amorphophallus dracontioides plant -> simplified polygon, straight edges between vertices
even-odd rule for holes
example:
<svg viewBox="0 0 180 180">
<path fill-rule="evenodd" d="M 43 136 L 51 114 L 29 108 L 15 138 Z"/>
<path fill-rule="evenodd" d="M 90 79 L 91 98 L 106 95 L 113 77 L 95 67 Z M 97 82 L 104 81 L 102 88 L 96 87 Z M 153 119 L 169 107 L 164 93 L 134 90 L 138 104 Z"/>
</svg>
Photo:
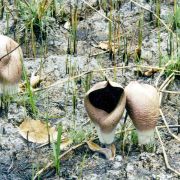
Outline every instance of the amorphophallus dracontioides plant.
<svg viewBox="0 0 180 180">
<path fill-rule="evenodd" d="M 86 93 L 84 102 L 86 110 L 90 118 L 93 122 L 97 131 L 98 136 L 101 143 L 106 144 L 110 144 L 114 141 L 115 131 L 116 127 L 122 116 L 125 108 L 126 99 L 124 90 L 122 86 L 114 82 L 110 81 L 103 81 L 96 84 Z"/>
<path fill-rule="evenodd" d="M 0 93 L 2 98 L 2 95 L 10 95 L 14 94 L 18 92 L 18 83 L 21 77 L 22 73 L 22 61 L 23 55 L 22 50 L 16 42 L 12 39 L 6 36 L 2 35 L 0 35 Z"/>
<path fill-rule="evenodd" d="M 136 81 L 132 81 L 125 87 L 126 99 L 126 108 L 129 115 L 133 122 L 134 126 L 135 126 L 137 131 L 139 144 L 148 144 L 154 141 L 154 132 L 155 128 L 159 115 L 159 96 L 157 91 L 153 86 L 146 84 L 141 84 Z"/>
</svg>

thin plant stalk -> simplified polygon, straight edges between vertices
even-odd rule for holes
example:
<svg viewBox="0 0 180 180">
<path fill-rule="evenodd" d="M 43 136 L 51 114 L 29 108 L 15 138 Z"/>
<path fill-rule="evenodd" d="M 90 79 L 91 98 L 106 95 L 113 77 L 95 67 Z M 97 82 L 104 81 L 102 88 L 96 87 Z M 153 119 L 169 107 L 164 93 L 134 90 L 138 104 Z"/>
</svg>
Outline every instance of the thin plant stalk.
<svg viewBox="0 0 180 180">
<path fill-rule="evenodd" d="M 56 0 L 52 0 L 52 15 L 56 20 L 57 10 L 57 1 Z"/>
<path fill-rule="evenodd" d="M 115 64 L 113 71 L 114 79 L 115 83 L 117 80 L 117 69 Z"/>
<path fill-rule="evenodd" d="M 36 44 L 34 34 L 33 22 L 31 22 L 31 39 L 32 37 L 31 42 L 32 48 L 34 57 L 36 57 Z"/>
<path fill-rule="evenodd" d="M 120 15 L 119 17 L 119 21 L 117 29 L 117 37 L 118 51 L 118 55 L 120 56 L 121 40 L 121 36 L 119 35 L 121 35 L 120 28 Z"/>
<path fill-rule="evenodd" d="M 3 18 L 4 12 L 4 0 L 1 0 L 0 3 L 0 20 L 4 19 Z"/>
<path fill-rule="evenodd" d="M 9 14 L 10 13 L 6 12 L 6 32 L 8 35 L 9 31 L 9 18 L 10 20 Z"/>
<path fill-rule="evenodd" d="M 24 37 L 25 41 L 25 47 L 27 56 L 29 57 L 30 55 L 29 47 L 27 46 L 29 46 L 28 41 L 28 31 L 29 30 L 25 29 L 25 39 Z"/>
<path fill-rule="evenodd" d="M 72 14 L 72 31 L 73 45 L 73 54 L 76 55 L 77 53 L 77 26 L 78 22 L 77 17 L 78 16 L 77 13 L 77 8 L 78 0 L 76 0 L 76 3 L 74 7 L 74 10 Z"/>
<path fill-rule="evenodd" d="M 156 22 L 154 23 L 156 23 L 156 27 L 160 26 L 159 25 L 160 14 L 161 4 L 160 0 L 156 0 L 156 14 L 158 18 L 156 18 Z"/>
<path fill-rule="evenodd" d="M 124 42 L 124 49 L 123 58 L 123 62 L 126 64 L 124 65 L 128 65 L 128 57 L 127 52 L 128 54 L 127 49 L 127 38 L 125 37 L 123 38 Z"/>
<path fill-rule="evenodd" d="M 140 62 L 141 58 L 141 54 L 142 44 L 142 39 L 143 39 L 142 35 L 143 21 L 143 15 L 142 15 L 138 22 L 138 46 L 135 53 L 135 60 L 136 62 Z"/>
<path fill-rule="evenodd" d="M 53 151 L 54 161 L 54 165 L 56 170 L 56 174 L 59 175 L 60 171 L 60 161 L 59 156 L 61 151 L 60 150 L 61 141 L 62 131 L 62 126 L 59 125 L 58 128 L 57 140 L 55 144 L 53 141 Z"/>
<path fill-rule="evenodd" d="M 177 0 L 174 0 L 174 14 L 176 14 L 177 6 Z"/>
<path fill-rule="evenodd" d="M 112 43 L 112 21 L 109 21 L 109 33 L 108 37 L 109 41 L 108 43 L 109 49 L 109 59 L 112 60 L 113 58 Z M 110 12 L 109 19 L 112 20 L 112 0 L 110 0 Z"/>
<path fill-rule="evenodd" d="M 77 102 L 77 92 L 76 87 L 74 87 L 73 92 L 72 100 L 73 104 L 73 114 L 75 115 L 76 114 Z"/>
<path fill-rule="evenodd" d="M 29 79 L 28 79 L 26 70 L 24 66 L 24 63 L 23 65 L 23 74 L 26 84 L 27 91 L 29 96 L 29 102 L 31 106 L 31 108 L 33 115 L 35 115 L 36 117 L 38 110 L 37 112 L 37 108 L 35 102 L 35 101 L 32 90 L 31 91 L 31 87 Z"/>
<path fill-rule="evenodd" d="M 160 30 L 160 24 L 158 19 L 158 45 L 159 59 L 159 66 L 160 68 L 162 64 L 162 60 L 161 47 L 161 43 Z"/>
<path fill-rule="evenodd" d="M 85 92 L 86 92 L 90 89 L 90 85 L 92 77 L 92 73 L 88 73 L 85 78 L 85 83 L 84 88 L 85 86 Z"/>
</svg>

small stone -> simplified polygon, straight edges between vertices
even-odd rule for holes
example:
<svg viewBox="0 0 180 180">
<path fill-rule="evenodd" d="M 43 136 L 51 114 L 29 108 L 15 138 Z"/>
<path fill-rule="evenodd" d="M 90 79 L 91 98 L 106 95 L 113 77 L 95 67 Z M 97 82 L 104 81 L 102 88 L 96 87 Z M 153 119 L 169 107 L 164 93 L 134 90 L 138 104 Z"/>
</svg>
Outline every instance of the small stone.
<svg viewBox="0 0 180 180">
<path fill-rule="evenodd" d="M 121 160 L 122 162 L 123 158 L 121 155 L 117 155 L 115 158 L 115 160 L 120 162 Z"/>
<path fill-rule="evenodd" d="M 134 166 L 133 165 L 128 163 L 126 169 L 127 172 L 133 172 L 134 170 Z"/>
<path fill-rule="evenodd" d="M 92 179 L 90 180 L 95 180 L 99 179 L 98 175 L 96 174 L 88 174 L 90 175 L 86 175 L 83 179 L 87 180 Z"/>
<path fill-rule="evenodd" d="M 108 173 L 110 175 L 118 177 L 119 175 L 119 170 L 109 170 Z"/>
<path fill-rule="evenodd" d="M 21 123 L 27 115 L 25 107 L 21 106 L 19 106 L 15 103 L 13 103 L 9 105 L 8 117 L 8 121 L 10 122 Z"/>
<path fill-rule="evenodd" d="M 60 76 L 60 72 L 57 70 L 55 70 L 54 73 L 56 77 L 59 77 Z"/>
<path fill-rule="evenodd" d="M 70 29 L 70 22 L 68 21 L 64 24 L 64 28 L 68 30 Z"/>
<path fill-rule="evenodd" d="M 148 60 L 152 59 L 153 55 L 151 51 L 147 51 L 143 49 L 142 48 L 141 57 L 143 59 L 148 59 Z"/>
<path fill-rule="evenodd" d="M 123 165 L 121 163 L 116 161 L 117 162 L 114 162 L 113 167 L 114 169 L 118 169 Z"/>
</svg>

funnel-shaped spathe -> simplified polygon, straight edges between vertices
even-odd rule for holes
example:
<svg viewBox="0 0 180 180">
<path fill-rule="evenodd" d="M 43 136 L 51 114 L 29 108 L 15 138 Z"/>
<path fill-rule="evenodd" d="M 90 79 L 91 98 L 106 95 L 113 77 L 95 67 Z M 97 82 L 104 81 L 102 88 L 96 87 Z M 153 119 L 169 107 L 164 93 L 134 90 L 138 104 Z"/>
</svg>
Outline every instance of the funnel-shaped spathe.
<svg viewBox="0 0 180 180">
<path fill-rule="evenodd" d="M 147 84 L 141 84 L 135 81 L 128 83 L 128 85 L 125 89 L 126 97 L 126 108 L 129 115 L 133 122 L 133 123 L 137 130 L 139 144 L 147 144 L 153 141 L 154 135 L 154 130 L 158 119 L 159 113 L 159 98 L 157 90 L 152 86 Z"/>
<path fill-rule="evenodd" d="M 23 56 L 22 51 L 21 49 L 15 41 L 8 37 L 3 35 L 0 35 L 0 93 L 5 94 L 12 94 L 17 92 L 18 90 L 18 83 L 21 77 L 22 71 L 22 60 Z"/>
<path fill-rule="evenodd" d="M 125 106 L 126 100 L 124 89 L 118 84 L 114 82 L 108 81 L 104 81 L 96 84 L 86 93 L 84 103 L 85 103 L 85 107 L 90 118 L 93 122 L 95 125 L 100 141 L 105 144 L 110 144 L 113 142 L 115 133 L 115 129 L 123 114 Z"/>
</svg>

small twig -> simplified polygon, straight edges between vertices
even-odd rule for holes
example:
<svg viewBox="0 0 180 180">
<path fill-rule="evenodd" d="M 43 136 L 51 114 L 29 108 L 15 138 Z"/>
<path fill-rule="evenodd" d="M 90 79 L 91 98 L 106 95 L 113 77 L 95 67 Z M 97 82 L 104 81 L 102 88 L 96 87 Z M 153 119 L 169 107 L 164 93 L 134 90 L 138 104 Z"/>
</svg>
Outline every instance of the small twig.
<svg viewBox="0 0 180 180">
<path fill-rule="evenodd" d="M 14 165 L 14 159 L 12 157 L 12 161 L 9 168 L 8 167 L 7 173 L 11 173 L 10 172 L 12 169 Z"/>
<path fill-rule="evenodd" d="M 91 122 L 89 118 L 88 121 L 87 121 L 81 125 L 82 127 L 87 125 Z"/>
<path fill-rule="evenodd" d="M 31 8 L 29 2 L 27 0 L 23 0 L 26 5 L 30 8 Z"/>
<path fill-rule="evenodd" d="M 161 145 L 162 149 L 165 162 L 167 168 L 172 171 L 178 175 L 180 175 L 180 172 L 179 172 L 171 167 L 169 164 L 167 155 L 165 149 L 165 148 L 162 141 L 158 128 L 156 126 L 156 132 Z"/>
<path fill-rule="evenodd" d="M 163 93 L 160 91 L 164 91 L 166 88 L 174 78 L 174 73 L 172 73 L 163 83 L 158 90 L 160 92 L 159 95 L 159 105 L 161 105 Z"/>
<path fill-rule="evenodd" d="M 180 113 L 179 111 L 178 118 L 178 125 L 180 126 Z M 179 126 L 178 129 L 178 135 L 180 132 L 180 128 Z"/>
<path fill-rule="evenodd" d="M 174 73 L 173 73 L 168 76 L 168 77 L 163 83 L 160 87 L 159 90 L 165 89 L 169 84 L 171 80 L 171 79 L 174 75 Z"/>
<path fill-rule="evenodd" d="M 161 109 L 159 109 L 161 115 L 165 125 L 168 131 L 171 135 L 172 136 L 177 140 L 180 141 L 180 138 L 172 133 L 165 118 Z"/>
<path fill-rule="evenodd" d="M 180 94 L 180 92 L 178 91 L 174 91 L 162 90 L 158 90 L 163 93 L 176 94 Z"/>
<path fill-rule="evenodd" d="M 168 125 L 170 129 L 171 128 L 176 128 L 180 127 L 180 125 Z M 164 125 L 160 126 L 155 126 L 158 128 L 166 128 L 166 126 Z"/>
<path fill-rule="evenodd" d="M 155 87 L 158 88 L 158 84 L 161 77 L 164 73 L 165 69 L 165 66 L 161 71 L 157 78 L 155 82 Z"/>
</svg>

